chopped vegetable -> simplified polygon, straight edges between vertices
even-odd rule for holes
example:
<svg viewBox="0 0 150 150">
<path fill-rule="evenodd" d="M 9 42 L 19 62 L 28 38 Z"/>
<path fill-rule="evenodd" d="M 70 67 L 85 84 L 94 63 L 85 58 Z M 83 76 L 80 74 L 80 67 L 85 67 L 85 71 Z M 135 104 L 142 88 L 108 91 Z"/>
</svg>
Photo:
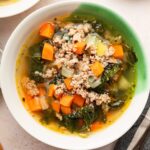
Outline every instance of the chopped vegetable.
<svg viewBox="0 0 150 150">
<path fill-rule="evenodd" d="M 63 65 L 61 72 L 62 76 L 69 78 L 71 78 L 73 76 L 74 72 L 74 70 L 73 69 L 69 69 L 64 66 Z"/>
<path fill-rule="evenodd" d="M 80 55 L 83 54 L 84 49 L 86 45 L 87 44 L 83 41 L 76 43 L 75 46 L 76 50 L 75 53 Z"/>
<path fill-rule="evenodd" d="M 105 53 L 107 49 L 107 46 L 102 43 L 103 42 L 99 40 L 97 43 L 97 55 L 99 56 L 103 56 Z"/>
<path fill-rule="evenodd" d="M 130 86 L 130 84 L 124 76 L 121 76 L 119 80 L 118 85 L 120 90 L 125 90 L 129 88 Z"/>
<path fill-rule="evenodd" d="M 39 92 L 40 97 L 41 96 L 45 96 L 46 94 L 46 90 L 42 87 L 40 87 L 38 88 Z"/>
<path fill-rule="evenodd" d="M 47 43 L 44 43 L 44 46 L 42 52 L 42 59 L 44 59 L 52 61 L 54 60 L 54 48 L 51 44 Z"/>
<path fill-rule="evenodd" d="M 29 50 L 29 54 L 32 59 L 36 60 L 40 60 L 42 55 L 42 49 L 41 44 L 42 42 L 38 43 L 37 43 L 30 47 Z"/>
<path fill-rule="evenodd" d="M 70 95 L 63 95 L 61 99 L 60 100 L 60 104 L 66 107 L 70 107 L 72 103 L 74 97 Z"/>
<path fill-rule="evenodd" d="M 60 81 L 63 81 L 63 76 L 59 73 L 57 74 L 56 74 L 52 80 L 50 80 L 49 84 L 55 84 L 55 86 L 58 82 L 58 81 L 62 80 Z"/>
<path fill-rule="evenodd" d="M 98 40 L 100 39 L 98 39 L 99 35 L 97 34 L 89 34 L 86 39 L 87 47 L 91 47 L 96 48 Z"/>
<path fill-rule="evenodd" d="M 52 38 L 52 37 L 54 33 L 54 29 L 55 31 L 54 25 L 52 23 L 48 22 L 48 23 L 43 24 L 40 28 L 39 34 L 44 37 L 48 38 Z"/>
<path fill-rule="evenodd" d="M 112 109 L 120 108 L 125 102 L 123 101 L 125 100 L 117 100 L 109 104 L 109 105 L 111 108 Z"/>
<path fill-rule="evenodd" d="M 91 88 L 95 88 L 99 86 L 101 83 L 101 78 L 99 78 L 96 80 L 95 81 L 93 77 L 89 77 L 89 84 Z"/>
<path fill-rule="evenodd" d="M 91 131 L 95 131 L 101 128 L 102 126 L 102 124 L 98 121 L 95 122 L 90 125 L 90 127 Z"/>
<path fill-rule="evenodd" d="M 29 110 L 33 112 L 37 111 L 41 111 L 42 109 L 40 101 L 38 98 L 34 98 L 29 95 L 26 94 L 25 97 L 25 102 L 29 108 Z"/>
<path fill-rule="evenodd" d="M 29 57 L 31 57 L 30 61 L 29 62 L 30 66 L 29 73 L 30 78 L 37 82 L 38 83 L 42 83 L 44 81 L 43 77 L 39 76 L 40 75 L 35 74 L 35 71 L 42 72 L 43 70 L 44 63 L 41 59 L 42 53 L 41 43 L 38 43 L 34 45 L 29 48 Z"/>
<path fill-rule="evenodd" d="M 73 99 L 73 103 L 80 107 L 82 107 L 84 104 L 85 100 L 82 96 L 75 94 Z"/>
<path fill-rule="evenodd" d="M 55 120 L 55 114 L 53 110 L 51 109 L 46 109 L 48 110 L 43 110 L 41 117 L 41 121 L 42 123 L 46 123 L 46 124 L 50 123 L 50 122 Z"/>
<path fill-rule="evenodd" d="M 96 61 L 97 62 L 93 63 L 90 67 L 95 76 L 98 76 L 102 74 L 104 70 L 104 68 L 102 64 L 100 62 Z"/>
<path fill-rule="evenodd" d="M 65 115 L 71 114 L 71 108 L 69 107 L 61 106 L 61 109 L 62 113 L 67 114 Z"/>
<path fill-rule="evenodd" d="M 51 84 L 49 87 L 48 95 L 49 97 L 53 97 L 54 96 L 55 88 L 55 84 Z"/>
<path fill-rule="evenodd" d="M 43 110 L 45 110 L 49 108 L 49 106 L 45 96 L 40 96 L 39 99 L 42 109 Z"/>
<path fill-rule="evenodd" d="M 55 112 L 59 113 L 60 111 L 60 105 L 59 101 L 53 101 L 52 104 L 52 108 Z"/>
<path fill-rule="evenodd" d="M 122 45 L 114 45 L 111 47 L 113 47 L 115 51 L 113 56 L 116 58 L 121 59 L 123 59 L 124 53 Z"/>
<path fill-rule="evenodd" d="M 73 79 L 69 78 L 65 78 L 67 79 L 64 79 L 64 82 L 68 90 L 70 90 L 74 87 L 71 86 L 71 80 Z"/>
<path fill-rule="evenodd" d="M 127 65 L 127 66 L 131 66 L 135 65 L 135 64 L 138 60 L 136 55 L 133 50 L 129 49 L 129 51 L 128 49 L 126 53 L 125 51 L 124 60 Z"/>
</svg>

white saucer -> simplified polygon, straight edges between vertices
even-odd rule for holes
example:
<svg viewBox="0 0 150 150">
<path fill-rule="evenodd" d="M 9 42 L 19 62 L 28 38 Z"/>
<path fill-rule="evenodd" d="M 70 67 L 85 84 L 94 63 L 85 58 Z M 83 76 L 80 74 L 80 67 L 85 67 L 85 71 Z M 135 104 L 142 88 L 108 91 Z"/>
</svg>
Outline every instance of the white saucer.
<svg viewBox="0 0 150 150">
<path fill-rule="evenodd" d="M 40 1 L 38 0 L 19 0 L 18 2 L 8 5 L 4 6 L 0 6 L 0 18 L 3 18 L 15 15 L 20 13 L 30 8 L 38 2 Z"/>
</svg>

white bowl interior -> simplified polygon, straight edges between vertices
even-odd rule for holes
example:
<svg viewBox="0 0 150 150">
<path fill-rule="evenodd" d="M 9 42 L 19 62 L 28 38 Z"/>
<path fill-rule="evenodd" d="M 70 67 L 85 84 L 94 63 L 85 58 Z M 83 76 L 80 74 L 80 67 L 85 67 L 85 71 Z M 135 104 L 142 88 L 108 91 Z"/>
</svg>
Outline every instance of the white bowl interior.
<svg viewBox="0 0 150 150">
<path fill-rule="evenodd" d="M 44 21 L 58 15 L 73 11 L 81 3 L 72 1 L 68 2 L 60 2 L 56 4 L 50 5 L 37 11 L 25 19 L 15 30 L 11 36 L 6 46 L 2 60 L 1 72 L 2 71 L 1 77 L 1 81 L 2 91 L 7 105 L 12 114 L 19 124 L 29 133 L 36 138 L 43 142 L 53 146 L 62 148 L 67 149 L 90 149 L 100 147 L 112 142 L 117 139 L 125 133 L 134 123 L 137 119 L 141 113 L 146 103 L 148 95 L 148 90 L 143 91 L 134 97 L 129 107 L 123 115 L 112 125 L 106 129 L 93 134 L 87 138 L 79 138 L 81 137 L 63 135 L 47 129 L 35 121 L 25 109 L 20 99 L 16 90 L 15 68 L 17 55 L 20 48 L 31 31 Z"/>
</svg>

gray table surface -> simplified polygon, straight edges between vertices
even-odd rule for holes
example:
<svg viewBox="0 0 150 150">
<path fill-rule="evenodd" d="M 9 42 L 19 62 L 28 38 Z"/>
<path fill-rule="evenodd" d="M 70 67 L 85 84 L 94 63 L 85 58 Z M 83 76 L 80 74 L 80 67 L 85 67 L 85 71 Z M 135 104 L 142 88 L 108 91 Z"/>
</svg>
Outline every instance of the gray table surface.
<svg viewBox="0 0 150 150">
<path fill-rule="evenodd" d="M 150 36 L 150 4 L 150 0 L 96 0 L 102 3 L 101 4 L 110 8 L 114 10 L 118 13 L 125 19 L 127 20 L 129 24 L 133 27 L 135 31 L 138 35 L 147 53 L 148 54 L 149 54 Z M 4 150 L 55 150 L 58 148 L 54 148 L 47 145 L 39 141 L 32 137 L 21 128 L 14 119 L 10 113 L 5 103 L 1 93 L 0 94 L 0 142 L 3 146 Z M 22 19 L 35 10 L 41 7 L 53 2 L 54 0 L 42 0 L 40 2 L 29 10 L 21 14 L 12 17 L 0 19 L 0 48 L 4 49 L 6 43 L 10 35 L 15 28 Z M 102 148 L 99 148 L 99 150 L 112 150 L 114 146 L 115 142 L 113 143 L 108 145 Z M 62 1 L 60 0 L 55 0 L 56 1 Z"/>
</svg>

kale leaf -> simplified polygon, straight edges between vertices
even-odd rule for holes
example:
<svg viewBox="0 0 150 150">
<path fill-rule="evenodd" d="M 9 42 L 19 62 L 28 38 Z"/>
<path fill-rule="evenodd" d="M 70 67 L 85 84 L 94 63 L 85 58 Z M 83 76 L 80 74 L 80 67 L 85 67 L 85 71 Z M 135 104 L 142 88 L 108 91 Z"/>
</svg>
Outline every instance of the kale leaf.
<svg viewBox="0 0 150 150">
<path fill-rule="evenodd" d="M 78 108 L 76 111 L 71 114 L 67 115 L 63 115 L 63 121 L 62 119 L 61 124 L 71 131 L 73 132 L 74 131 L 87 131 L 89 128 L 91 124 L 92 123 L 100 117 L 100 111 L 101 111 L 100 107 L 95 105 L 90 104 L 88 105 L 87 105 L 81 108 Z M 78 128 L 77 123 L 79 119 L 82 119 L 84 122 L 82 127 Z"/>
<path fill-rule="evenodd" d="M 58 73 L 58 74 L 54 76 L 54 78 L 48 83 L 51 84 L 57 84 L 60 80 L 62 82 L 64 78 L 61 74 L 62 73 Z"/>
<path fill-rule="evenodd" d="M 129 50 L 125 55 L 125 61 L 129 66 L 133 66 L 138 60 L 136 55 L 134 51 L 133 50 Z"/>
<path fill-rule="evenodd" d="M 53 110 L 51 109 L 46 109 L 48 110 L 43 110 L 42 115 L 41 122 L 44 123 L 48 124 L 49 122 L 55 120 L 56 116 L 55 118 L 55 114 Z"/>
<path fill-rule="evenodd" d="M 105 69 L 102 75 L 101 80 L 101 84 L 97 87 L 93 89 L 92 90 L 98 93 L 103 93 L 104 91 L 104 87 L 107 82 L 111 80 L 114 75 L 120 70 L 120 64 L 108 64 Z"/>
<path fill-rule="evenodd" d="M 123 45 L 123 46 L 125 53 L 124 57 L 124 61 L 128 68 L 129 67 L 133 67 L 135 64 L 136 62 L 137 64 L 138 59 L 133 49 L 133 47 L 130 47 L 126 44 Z"/>
<path fill-rule="evenodd" d="M 42 42 L 38 43 L 29 48 L 30 65 L 29 75 L 32 80 L 34 80 L 39 83 L 44 81 L 44 79 L 40 76 L 35 74 L 35 71 L 42 72 L 43 70 L 44 62 L 41 58 L 42 52 L 42 48 L 41 43 Z"/>
<path fill-rule="evenodd" d="M 113 102 L 112 102 L 109 104 L 110 108 L 110 109 L 115 110 L 113 109 L 117 109 L 124 105 L 125 101 L 123 100 L 117 100 Z"/>
</svg>

